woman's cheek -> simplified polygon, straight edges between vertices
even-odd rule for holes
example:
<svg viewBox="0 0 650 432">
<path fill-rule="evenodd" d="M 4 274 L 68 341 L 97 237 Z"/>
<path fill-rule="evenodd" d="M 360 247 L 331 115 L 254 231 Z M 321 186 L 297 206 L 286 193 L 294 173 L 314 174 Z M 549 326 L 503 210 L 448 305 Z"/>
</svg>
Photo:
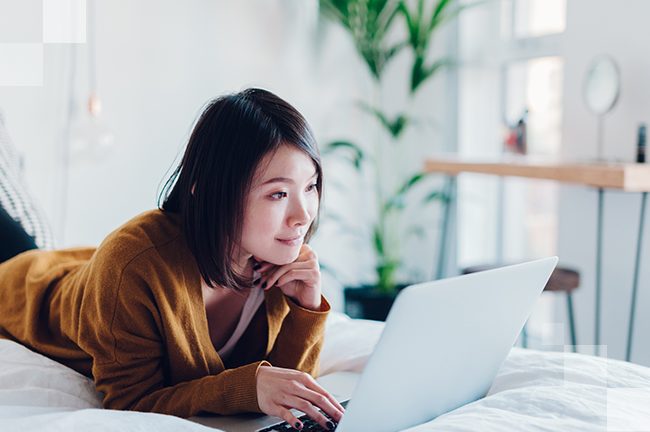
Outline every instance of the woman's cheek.
<svg viewBox="0 0 650 432">
<path fill-rule="evenodd" d="M 318 212 L 320 202 L 317 194 L 314 199 L 312 199 L 310 208 L 309 212 L 311 217 L 311 221 L 309 222 L 313 222 Z"/>
</svg>

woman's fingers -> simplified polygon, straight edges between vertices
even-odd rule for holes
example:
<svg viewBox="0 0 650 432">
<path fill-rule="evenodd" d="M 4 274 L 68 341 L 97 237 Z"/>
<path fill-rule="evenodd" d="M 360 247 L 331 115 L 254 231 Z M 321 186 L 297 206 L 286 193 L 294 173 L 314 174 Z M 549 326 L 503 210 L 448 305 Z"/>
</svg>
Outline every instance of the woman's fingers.
<svg viewBox="0 0 650 432">
<path fill-rule="evenodd" d="M 307 389 L 317 393 L 325 397 L 330 404 L 335 407 L 338 412 L 333 413 L 326 410 L 327 413 L 338 422 L 345 411 L 345 408 L 326 390 L 313 378 L 309 375 L 307 373 L 303 380 L 303 384 Z"/>
<path fill-rule="evenodd" d="M 298 397 L 293 397 L 288 400 L 289 406 L 307 414 L 310 418 L 317 422 L 324 428 L 327 430 L 333 429 L 334 425 L 330 420 L 326 417 L 309 401 L 305 399 Z"/>
<path fill-rule="evenodd" d="M 252 266 L 253 270 L 258 272 L 263 273 L 276 266 L 273 264 L 268 262 L 262 261 L 255 257 L 252 257 Z"/>
<path fill-rule="evenodd" d="M 267 272 L 272 269 L 277 266 L 271 263 L 265 262 L 260 265 L 260 267 L 256 270 L 262 274 Z"/>
<path fill-rule="evenodd" d="M 297 259 L 299 261 L 304 261 L 312 259 L 317 259 L 317 256 L 313 249 L 308 245 L 304 244 L 301 248 L 299 255 Z"/>
<path fill-rule="evenodd" d="M 317 270 L 313 269 L 293 269 L 288 272 L 282 275 L 274 284 L 280 287 L 291 281 L 298 280 L 306 281 L 315 279 L 318 277 Z"/>
<path fill-rule="evenodd" d="M 343 415 L 343 411 L 336 407 L 331 399 L 329 394 L 322 394 L 305 387 L 302 391 L 299 392 L 299 396 L 308 401 L 313 405 L 321 410 L 338 423 Z M 312 416 L 311 414 L 307 412 L 313 419 L 321 423 L 321 420 Z M 328 418 L 324 421 L 330 420 Z M 322 425 L 326 427 L 328 425 Z"/>
<path fill-rule="evenodd" d="M 262 286 L 265 288 L 269 288 L 276 284 L 277 281 L 284 275 L 292 270 L 297 269 L 307 269 L 313 267 L 307 262 L 294 262 L 294 263 L 280 267 L 268 275 L 263 275 L 262 279 L 266 284 Z"/>
<path fill-rule="evenodd" d="M 289 409 L 284 407 L 280 407 L 279 412 L 276 416 L 281 418 L 296 429 L 302 429 L 303 425 L 293 413 Z"/>
<path fill-rule="evenodd" d="M 300 420 L 289 410 L 293 408 L 302 411 L 326 429 L 333 429 L 334 423 L 341 420 L 344 410 L 334 398 L 314 380 L 312 376 L 304 372 L 294 370 L 278 368 L 269 366 L 260 368 L 257 375 L 257 384 L 258 402 L 261 410 L 267 414 L 280 417 L 296 429 L 303 429 Z"/>
</svg>

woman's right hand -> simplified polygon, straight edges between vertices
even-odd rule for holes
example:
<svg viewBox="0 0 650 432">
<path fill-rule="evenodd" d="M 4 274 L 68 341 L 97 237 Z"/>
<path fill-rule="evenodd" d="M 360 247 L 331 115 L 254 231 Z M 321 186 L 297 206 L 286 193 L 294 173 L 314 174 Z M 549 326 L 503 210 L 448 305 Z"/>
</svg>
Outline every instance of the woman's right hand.
<svg viewBox="0 0 650 432">
<path fill-rule="evenodd" d="M 270 366 L 263 366 L 258 369 L 256 380 L 258 403 L 259 407 L 265 414 L 279 417 L 297 429 L 302 429 L 302 424 L 290 410 L 293 408 L 303 412 L 326 429 L 333 429 L 334 424 L 318 410 L 319 408 L 338 423 L 345 411 L 335 398 L 324 389 L 308 374 L 300 371 Z"/>
</svg>

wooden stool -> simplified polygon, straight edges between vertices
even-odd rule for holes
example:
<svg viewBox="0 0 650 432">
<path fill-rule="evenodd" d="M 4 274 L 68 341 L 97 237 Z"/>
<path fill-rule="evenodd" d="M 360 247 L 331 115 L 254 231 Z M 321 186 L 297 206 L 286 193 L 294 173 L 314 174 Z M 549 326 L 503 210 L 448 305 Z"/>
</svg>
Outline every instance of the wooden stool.
<svg viewBox="0 0 650 432">
<path fill-rule="evenodd" d="M 572 292 L 580 286 L 580 275 L 578 271 L 564 267 L 556 267 L 552 273 L 547 283 L 544 288 L 544 291 L 562 292 L 566 293 L 567 305 L 567 311 L 570 329 L 570 334 L 573 352 L 576 352 L 577 340 L 575 326 L 573 305 L 572 298 Z M 461 270 L 461 274 L 468 274 L 502 267 L 502 265 L 478 265 L 465 268 Z M 526 324 L 522 330 L 522 344 L 525 349 L 528 345 Z"/>
</svg>

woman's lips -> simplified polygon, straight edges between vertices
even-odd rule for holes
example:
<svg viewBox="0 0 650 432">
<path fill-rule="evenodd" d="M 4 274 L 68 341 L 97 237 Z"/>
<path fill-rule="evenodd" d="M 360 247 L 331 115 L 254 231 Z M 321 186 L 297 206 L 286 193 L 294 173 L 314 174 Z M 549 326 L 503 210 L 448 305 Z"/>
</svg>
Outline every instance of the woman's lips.
<svg viewBox="0 0 650 432">
<path fill-rule="evenodd" d="M 290 239 L 275 239 L 285 245 L 290 246 L 296 246 L 301 244 L 302 242 L 302 236 L 298 236 Z"/>
</svg>

